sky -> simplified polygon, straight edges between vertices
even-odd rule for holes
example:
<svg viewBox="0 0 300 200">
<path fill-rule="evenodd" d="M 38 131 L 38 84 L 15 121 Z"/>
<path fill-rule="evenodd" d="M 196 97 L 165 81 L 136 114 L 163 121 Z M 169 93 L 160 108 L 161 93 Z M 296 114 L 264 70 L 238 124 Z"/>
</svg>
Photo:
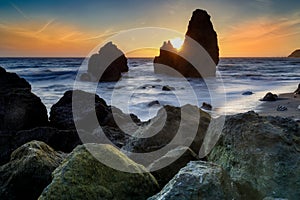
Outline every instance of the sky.
<svg viewBox="0 0 300 200">
<path fill-rule="evenodd" d="M 28 57 L 85 57 L 107 41 L 111 40 L 130 57 L 151 57 L 158 54 L 158 50 L 164 40 L 178 38 L 185 34 L 189 20 L 193 11 L 198 8 L 207 10 L 211 17 L 212 22 L 217 33 L 221 57 L 270 57 L 287 56 L 294 50 L 300 47 L 300 0 L 154 0 L 150 1 L 138 0 L 112 0 L 108 1 L 94 0 L 75 0 L 71 1 L 57 0 L 45 0 L 41 1 L 27 0 L 16 0 L 12 1 L 0 0 L 0 57 L 17 57 L 21 56 Z M 153 32 L 149 31 L 140 32 L 131 31 L 137 29 L 151 30 L 147 27 L 161 28 L 163 32 L 157 32 L 155 38 Z M 132 32 L 131 40 L 125 37 L 121 40 L 111 39 L 127 31 Z M 137 36 L 148 42 L 149 46 L 145 46 L 134 39 L 136 34 L 142 34 Z M 133 52 L 132 45 L 136 48 Z M 164 30 L 170 30 L 169 34 Z M 127 49 L 131 49 L 128 53 Z"/>
</svg>

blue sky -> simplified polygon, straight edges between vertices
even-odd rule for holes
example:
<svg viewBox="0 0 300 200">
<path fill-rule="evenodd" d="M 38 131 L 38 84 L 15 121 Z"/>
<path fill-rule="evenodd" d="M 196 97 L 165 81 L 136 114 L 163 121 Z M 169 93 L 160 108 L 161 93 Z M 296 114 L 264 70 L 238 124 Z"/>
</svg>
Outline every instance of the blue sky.
<svg viewBox="0 0 300 200">
<path fill-rule="evenodd" d="M 68 35 L 69 30 L 70 34 L 75 32 L 90 37 L 108 34 L 128 29 L 153 26 L 173 29 L 182 32 L 186 31 L 187 24 L 193 10 L 197 8 L 206 9 L 210 14 L 216 30 L 219 36 L 220 42 L 233 40 L 230 35 L 239 31 L 241 35 L 249 35 L 241 29 L 247 29 L 247 24 L 250 24 L 249 28 L 255 28 L 255 21 L 262 27 L 273 29 L 274 34 L 289 35 L 297 35 L 295 36 L 288 36 L 287 42 L 292 44 L 283 51 L 273 52 L 275 57 L 284 54 L 300 45 L 300 40 L 292 42 L 290 40 L 297 40 L 300 25 L 296 18 L 300 18 L 300 0 L 254 0 L 250 1 L 242 0 L 212 0 L 208 1 L 194 0 L 164 0 L 142 1 L 134 0 L 124 1 L 120 0 L 100 1 L 91 0 L 87 1 L 79 0 L 68 1 L 48 0 L 39 1 L 29 0 L 24 1 L 18 0 L 10 1 L 0 0 L 0 36 L 5 41 L 5 45 L 0 45 L 0 53 L 3 55 L 18 55 L 23 53 L 16 46 L 16 51 L 13 50 L 14 43 L 8 40 L 14 40 L 14 36 L 19 40 L 24 39 L 24 35 L 20 35 L 20 28 L 28 32 L 32 31 L 43 32 L 47 29 L 47 38 L 51 38 L 51 34 L 62 34 Z M 40 46 L 36 51 L 32 50 L 32 54 L 40 52 Z M 253 33 L 256 40 L 261 34 Z M 282 29 L 289 30 L 290 34 L 285 33 Z M 228 49 L 228 44 L 224 44 L 224 50 Z M 239 54 L 235 50 L 231 50 L 232 54 Z M 223 51 L 223 55 L 231 55 L 231 53 L 227 53 Z M 268 31 L 262 31 L 262 34 L 268 34 Z M 51 53 L 51 50 L 45 52 L 45 55 Z M 250 57 L 254 52 L 248 52 Z M 63 31 L 58 33 L 55 29 Z M 31 36 L 29 40 L 34 41 Z M 28 33 L 25 39 L 29 37 Z M 287 21 L 293 22 L 288 24 Z"/>
</svg>

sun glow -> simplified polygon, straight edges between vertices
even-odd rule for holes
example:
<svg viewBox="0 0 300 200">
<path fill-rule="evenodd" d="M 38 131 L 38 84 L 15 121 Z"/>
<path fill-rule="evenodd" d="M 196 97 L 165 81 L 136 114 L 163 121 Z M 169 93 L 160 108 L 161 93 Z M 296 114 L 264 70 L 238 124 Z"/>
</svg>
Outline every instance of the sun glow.
<svg viewBox="0 0 300 200">
<path fill-rule="evenodd" d="M 170 40 L 170 41 L 174 48 L 177 48 L 175 49 L 180 50 L 181 46 L 182 47 L 184 40 L 182 38 L 178 37 L 176 38 Z"/>
</svg>

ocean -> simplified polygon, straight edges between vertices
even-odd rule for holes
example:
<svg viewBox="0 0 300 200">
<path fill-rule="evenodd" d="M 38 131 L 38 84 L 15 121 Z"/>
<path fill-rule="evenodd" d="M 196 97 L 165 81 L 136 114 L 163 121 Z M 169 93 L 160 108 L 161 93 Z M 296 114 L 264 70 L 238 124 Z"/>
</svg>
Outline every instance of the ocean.
<svg viewBox="0 0 300 200">
<path fill-rule="evenodd" d="M 217 77 L 203 81 L 202 79 L 188 78 L 170 77 L 166 75 L 154 74 L 152 59 L 142 58 L 128 58 L 129 69 L 129 73 L 124 73 L 121 80 L 116 83 L 93 83 L 80 81 L 78 77 L 86 70 L 87 61 L 83 58 L 0 58 L 0 66 L 4 67 L 7 71 L 16 73 L 27 80 L 32 85 L 32 92 L 39 96 L 49 112 L 52 105 L 56 103 L 63 95 L 65 91 L 74 89 L 81 89 L 90 92 L 95 92 L 109 104 L 118 107 L 126 113 L 134 113 L 143 121 L 147 120 L 155 116 L 158 110 L 164 105 L 168 105 L 181 106 L 187 104 L 192 104 L 201 107 L 203 101 L 212 104 L 213 108 L 212 114 L 216 116 L 223 114 L 232 114 L 244 112 L 251 110 L 257 111 L 258 107 L 261 103 L 260 99 L 269 91 L 277 94 L 282 93 L 293 92 L 300 81 L 300 59 L 286 58 L 221 58 L 217 68 Z M 163 91 L 162 87 L 166 85 L 173 87 L 174 91 Z M 252 91 L 253 95 L 241 95 L 247 91 Z"/>
</svg>

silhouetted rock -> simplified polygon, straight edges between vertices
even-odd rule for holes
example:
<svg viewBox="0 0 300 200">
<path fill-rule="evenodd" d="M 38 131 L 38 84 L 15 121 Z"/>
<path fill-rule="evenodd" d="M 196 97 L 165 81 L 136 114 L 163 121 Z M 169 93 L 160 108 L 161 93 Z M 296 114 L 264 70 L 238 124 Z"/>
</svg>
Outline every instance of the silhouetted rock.
<svg viewBox="0 0 300 200">
<path fill-rule="evenodd" d="M 123 72 L 127 72 L 128 70 L 127 59 L 122 51 L 115 45 L 111 42 L 110 42 L 106 44 L 100 49 L 98 54 L 93 54 L 90 58 L 88 64 L 88 74 L 84 74 L 81 76 L 81 80 L 86 81 L 118 81 L 121 77 L 121 73 Z"/>
<path fill-rule="evenodd" d="M 197 160 L 199 159 L 196 153 L 193 152 L 190 148 L 182 146 L 180 146 L 176 148 L 171 150 L 160 158 L 152 163 L 152 164 L 148 166 L 148 168 L 151 172 L 158 182 L 158 183 L 161 188 L 166 184 L 177 174 L 179 170 L 187 165 L 190 161 Z M 167 166 L 163 168 L 159 168 L 163 165 Z"/>
<path fill-rule="evenodd" d="M 39 141 L 33 141 L 23 145 L 17 149 L 12 153 L 10 162 L 0 167 L 0 199 L 5 200 L 5 199 L 14 200 L 33 199 L 37 199 L 42 192 L 45 187 L 51 182 L 51 173 L 58 167 L 62 160 L 64 156 L 62 153 L 55 152 L 53 149 L 44 143 Z"/>
<path fill-rule="evenodd" d="M 175 90 L 175 88 L 168 85 L 166 85 L 162 87 L 162 90 L 165 91 L 171 91 Z"/>
<path fill-rule="evenodd" d="M 296 50 L 289 55 L 288 57 L 295 58 L 300 58 L 300 49 L 298 49 Z"/>
<path fill-rule="evenodd" d="M 78 146 L 63 162 L 53 173 L 53 179 L 50 185 L 47 186 L 39 198 L 40 200 L 49 199 L 59 199 L 63 200 L 72 199 L 128 199 L 136 200 L 145 199 L 157 192 L 158 188 L 157 180 L 142 166 L 137 164 L 131 160 L 125 155 L 117 149 L 110 145 L 87 144 L 84 146 Z M 121 171 L 110 167 L 100 161 L 109 160 L 117 165 L 119 168 L 128 172 Z M 127 173 L 129 172 L 137 172 L 135 173 Z"/>
<path fill-rule="evenodd" d="M 191 161 L 186 167 L 182 168 L 164 188 L 157 194 L 147 199 L 150 200 L 190 200 L 200 200 L 233 199 L 241 199 L 238 194 L 236 188 L 232 183 L 226 172 L 219 166 L 215 164 L 201 161 Z"/>
<path fill-rule="evenodd" d="M 40 126 L 44 126 L 48 124 L 48 119 L 46 107 L 44 106 L 39 97 L 38 97 L 31 92 L 31 86 L 25 79 L 21 78 L 16 74 L 7 72 L 2 68 L 0 66 L 0 127 L 0 131 L 7 130 L 14 131 L 29 129 Z"/>
<path fill-rule="evenodd" d="M 252 112 L 248 112 L 227 117 L 222 133 L 218 143 L 212 150 L 208 157 L 209 161 L 214 162 L 222 166 L 228 173 L 231 178 L 236 184 L 241 195 L 241 199 L 262 199 L 267 196 L 277 198 L 298 199 L 300 195 L 300 164 L 300 131 L 299 124 L 293 120 L 288 118 L 274 117 L 264 117 Z"/>
<path fill-rule="evenodd" d="M 275 101 L 279 98 L 278 97 L 277 95 L 270 92 L 269 92 L 263 97 L 264 98 L 260 100 L 263 101 Z"/>
<path fill-rule="evenodd" d="M 50 125 L 58 129 L 67 130 L 81 130 L 87 133 L 91 133 L 99 138 L 93 142 L 96 143 L 108 143 L 103 139 L 108 138 L 119 147 L 121 147 L 130 136 L 124 133 L 124 131 L 130 133 L 135 132 L 137 128 L 141 125 L 141 121 L 133 114 L 124 114 L 120 109 L 107 105 L 104 100 L 97 95 L 79 90 L 65 92 L 64 96 L 55 104 L 52 107 L 50 113 Z M 85 136 L 89 139 L 89 135 Z M 76 120 L 76 126 L 74 125 Z"/>
<path fill-rule="evenodd" d="M 219 50 L 218 46 L 217 35 L 210 20 L 210 17 L 207 12 L 203 10 L 198 9 L 193 12 L 191 20 L 189 22 L 188 28 L 184 42 L 180 50 L 178 51 L 173 47 L 170 41 L 164 43 L 160 50 L 160 55 L 154 58 L 154 69 L 155 73 L 161 73 L 173 75 L 179 75 L 170 69 L 175 70 L 185 77 L 208 77 L 215 76 L 216 70 L 216 66 L 219 61 Z M 213 62 L 206 58 L 210 56 Z M 163 65 L 169 66 L 171 68 L 167 68 Z"/>
<path fill-rule="evenodd" d="M 242 95 L 246 95 L 244 96 L 249 95 L 255 94 L 251 91 L 246 91 L 242 93 Z"/>
<path fill-rule="evenodd" d="M 149 103 L 148 104 L 149 107 L 157 105 L 160 105 L 159 101 L 157 100 L 153 101 L 152 101 Z"/>
<path fill-rule="evenodd" d="M 212 110 L 212 105 L 208 103 L 204 102 L 203 101 L 201 108 L 207 110 Z"/>
<path fill-rule="evenodd" d="M 64 93 L 63 97 L 55 104 L 51 107 L 50 116 L 50 124 L 54 127 L 59 129 L 66 130 L 76 129 L 74 122 L 74 117 L 78 121 L 83 122 L 79 124 L 85 124 L 85 126 L 80 128 L 86 130 L 91 130 L 95 129 L 98 125 L 98 121 L 93 121 L 93 114 L 97 113 L 97 117 L 101 126 L 105 123 L 107 119 L 106 119 L 109 113 L 109 109 L 105 101 L 97 95 L 79 90 L 75 90 L 73 91 L 71 90 Z"/>
</svg>

